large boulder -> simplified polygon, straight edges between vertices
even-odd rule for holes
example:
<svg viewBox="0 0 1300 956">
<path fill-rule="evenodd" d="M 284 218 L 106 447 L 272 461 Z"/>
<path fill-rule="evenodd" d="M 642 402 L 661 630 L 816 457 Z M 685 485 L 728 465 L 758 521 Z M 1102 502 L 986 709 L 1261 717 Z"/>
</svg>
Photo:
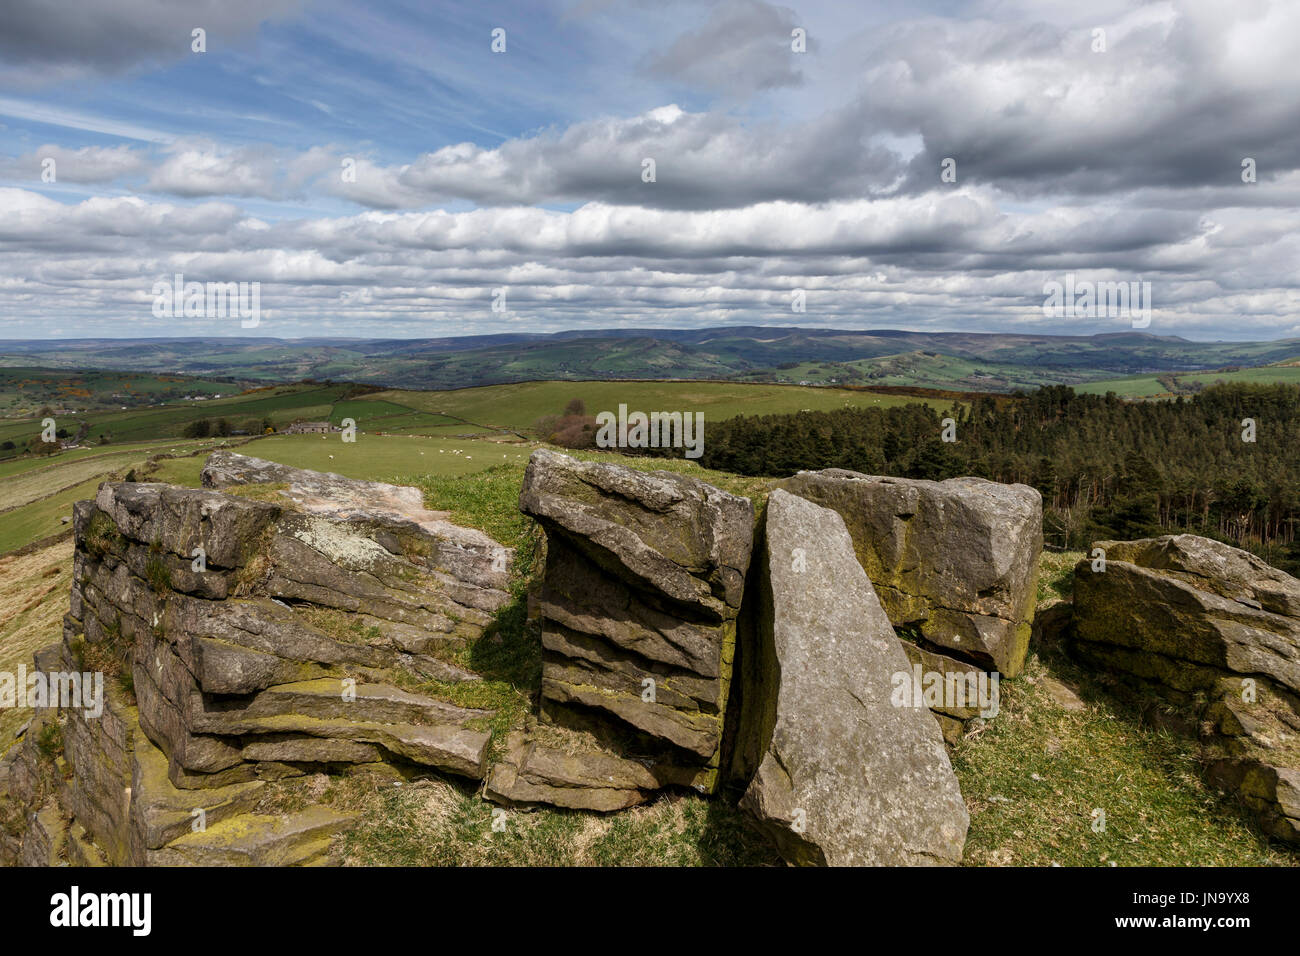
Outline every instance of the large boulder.
<svg viewBox="0 0 1300 956">
<path fill-rule="evenodd" d="M 855 551 L 895 628 L 914 630 L 922 639 L 981 665 L 994 667 L 1005 676 L 1014 676 L 1023 668 L 1036 600 L 1037 566 L 1042 547 L 1041 495 L 1031 487 L 969 477 L 935 481 L 870 476 L 838 468 L 816 472 L 800 472 L 780 485 L 787 491 L 840 513 L 852 538 Z"/>
<path fill-rule="evenodd" d="M 589 731 L 644 758 L 655 779 L 712 790 L 718 781 L 719 754 L 733 662 L 736 627 L 752 545 L 754 514 L 751 502 L 679 473 L 639 471 L 619 465 L 587 462 L 541 448 L 531 456 L 520 495 L 520 510 L 538 520 L 546 534 L 546 565 L 534 608 L 541 621 L 543 652 L 542 715 L 552 722 Z"/>
<path fill-rule="evenodd" d="M 1237 792 L 1268 833 L 1300 843 L 1300 581 L 1244 551 L 1197 535 L 1173 535 L 1127 542 L 1099 541 L 1076 568 L 1071 653 L 1095 669 L 1113 674 L 1144 703 L 1154 696 L 1174 706 L 1164 719 L 1200 736 L 1208 775 L 1215 784 Z"/>
<path fill-rule="evenodd" d="M 1210 689 L 1226 674 L 1266 677 L 1291 693 L 1300 694 L 1300 582 L 1243 550 L 1196 535 L 1176 535 L 1128 542 L 1098 541 L 1091 546 L 1104 552 L 1104 565 L 1088 556 L 1076 566 L 1074 628 L 1078 648 L 1117 667 L 1164 684 L 1174 691 L 1187 692 Z"/>
<path fill-rule="evenodd" d="M 512 553 L 478 530 L 456 526 L 445 513 L 425 509 L 420 490 L 317 473 L 225 452 L 210 457 L 199 490 L 154 483 L 104 482 L 93 500 L 74 505 L 74 576 L 62 642 L 37 653 L 38 671 L 101 672 L 106 696 L 101 714 L 88 715 L 65 703 L 34 719 L 56 721 L 59 734 L 42 724 L 12 756 L 0 760 L 0 804 L 19 807 L 19 819 L 38 815 L 31 839 L 12 831 L 0 813 L 0 861 L 244 865 L 326 863 L 333 837 L 355 817 L 317 806 L 298 814 L 259 815 L 279 782 L 324 771 L 395 782 L 435 769 L 481 781 L 487 774 L 495 711 L 456 706 L 444 685 L 482 680 L 461 664 L 512 597 L 508 589 Z M 558 778 L 584 770 L 544 754 L 523 769 L 528 782 L 551 766 Z"/>
<path fill-rule="evenodd" d="M 777 489 L 768 499 L 761 559 L 757 641 L 745 649 L 742 726 L 737 750 L 738 765 L 755 772 L 741 800 L 791 863 L 841 865 L 915 865 L 959 863 L 970 821 L 936 721 L 922 703 L 898 707 L 894 692 L 900 674 L 910 678 L 911 665 L 860 563 L 844 521 L 836 512 Z"/>
</svg>

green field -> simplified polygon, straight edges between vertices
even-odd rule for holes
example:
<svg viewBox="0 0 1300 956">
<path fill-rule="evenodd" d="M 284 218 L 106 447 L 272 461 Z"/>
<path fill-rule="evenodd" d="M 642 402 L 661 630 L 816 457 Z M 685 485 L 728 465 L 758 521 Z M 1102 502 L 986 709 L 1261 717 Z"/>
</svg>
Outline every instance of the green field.
<svg viewBox="0 0 1300 956">
<path fill-rule="evenodd" d="M 0 513 L 34 502 L 60 490 L 93 478 L 141 466 L 149 455 L 167 452 L 185 453 L 213 443 L 190 440 L 176 442 L 144 443 L 105 451 L 101 449 L 73 449 L 51 458 L 26 458 L 4 463 L 7 467 L 0 477 Z M 30 466 L 19 470 L 18 465 Z"/>
<path fill-rule="evenodd" d="M 1276 384 L 1300 385 L 1300 366 L 1289 365 L 1248 368 L 1230 371 L 1157 373 L 1076 384 L 1072 386 L 1077 393 L 1103 394 L 1113 391 L 1122 398 L 1163 398 L 1181 394 L 1189 395 L 1200 389 L 1219 383 Z M 1158 379 L 1173 380 L 1178 386 L 1178 392 L 1172 392 Z"/>
<path fill-rule="evenodd" d="M 201 463 L 216 443 L 208 440 L 165 443 L 146 443 L 116 450 L 112 453 L 76 456 L 67 451 L 51 458 L 35 459 L 42 466 L 37 470 L 28 470 L 9 477 L 0 477 L 0 507 L 7 509 L 0 512 L 0 555 L 54 534 L 70 527 L 60 519 L 70 518 L 74 501 L 93 498 L 98 485 L 105 480 L 119 480 L 134 468 L 141 477 L 147 461 L 154 455 L 199 451 L 198 457 L 177 460 Z M 12 466 L 32 459 L 7 463 Z"/>
<path fill-rule="evenodd" d="M 747 377 L 756 382 L 788 382 L 824 385 L 883 386 L 905 386 L 956 391 L 986 391 L 1007 392 L 1019 389 L 1032 389 L 1045 385 L 1082 383 L 1096 377 L 1096 372 L 1088 369 L 1056 366 L 1040 368 L 1025 364 L 1006 363 L 977 358 L 970 358 L 929 351 L 913 351 L 904 353 L 843 362 L 831 361 L 788 363 L 776 368 L 752 373 Z"/>
<path fill-rule="evenodd" d="M 180 437 L 188 424 L 200 419 L 225 419 L 234 428 L 256 433 L 261 431 L 263 419 L 269 419 L 277 429 L 298 420 L 323 420 L 329 417 L 335 404 L 348 390 L 349 386 L 285 386 L 270 390 L 260 390 L 217 399 L 127 410 L 92 412 L 82 415 L 56 416 L 56 424 L 75 435 L 83 423 L 90 425 L 86 441 L 92 444 L 107 443 L 118 444 Z M 38 419 L 0 421 L 0 441 L 11 440 L 21 443 L 39 434 L 41 426 Z"/>
<path fill-rule="evenodd" d="M 847 389 L 711 382 L 539 382 L 439 392 L 385 391 L 359 395 L 354 386 L 305 384 L 259 388 L 221 398 L 156 407 L 96 412 L 57 420 L 74 435 L 83 421 L 91 425 L 85 445 L 49 456 L 19 457 L 0 461 L 0 554 L 59 532 L 75 500 L 92 496 L 98 483 L 135 469 L 140 479 L 196 486 L 205 455 L 147 462 L 156 455 L 185 453 L 229 441 L 237 444 L 255 439 L 240 451 L 289 465 L 371 479 L 465 476 L 502 464 L 522 468 L 530 448 L 509 431 L 526 432 L 538 418 L 560 412 L 573 397 L 583 398 L 590 414 L 628 404 L 629 410 L 703 412 L 707 420 L 855 406 L 892 406 L 922 401 L 946 409 L 944 401 Z M 344 442 L 341 435 L 260 435 L 266 420 L 279 430 L 297 420 L 328 420 L 340 427 L 346 418 L 356 422 L 356 442 Z M 199 419 L 224 420 L 248 437 L 182 439 L 186 426 Z M 40 429 L 39 420 L 0 421 L 0 441 L 10 439 L 22 448 Z"/>
<path fill-rule="evenodd" d="M 363 399 L 347 400 L 336 403 L 328 417 L 333 424 L 341 426 L 344 419 L 351 418 L 357 423 L 358 429 L 370 432 L 380 431 L 392 434 L 410 434 L 483 433 L 483 429 L 474 428 L 454 418 L 417 410 L 412 407 L 409 398 L 413 393 L 401 392 L 396 394 L 407 404 L 400 404 L 395 401 Z"/>
<path fill-rule="evenodd" d="M 266 437 L 236 449 L 241 453 L 296 467 L 331 472 L 353 478 L 384 481 L 419 475 L 459 476 L 477 473 L 495 465 L 524 463 L 531 452 L 532 444 L 432 437 L 359 435 L 354 443 L 343 442 L 338 434 L 327 436 L 298 435 Z M 161 461 L 147 476 L 148 480 L 196 486 L 206 456 Z"/>
<path fill-rule="evenodd" d="M 51 459 L 25 459 L 7 463 L 12 472 L 20 464 L 34 463 L 38 467 L 0 477 L 0 507 L 9 509 L 0 513 L 0 555 L 68 528 L 60 519 L 70 516 L 73 502 L 93 497 L 100 481 L 119 479 L 133 468 L 141 480 L 166 482 L 196 487 L 209 451 L 222 442 L 185 441 L 134 445 L 105 454 L 81 455 L 66 452 Z M 469 438 L 358 434 L 355 442 L 343 442 L 339 433 L 327 436 L 303 435 L 268 436 L 237 447 L 235 451 L 293 466 L 374 480 L 432 476 L 451 477 L 475 474 L 496 465 L 524 466 L 533 444 Z M 145 466 L 150 457 L 175 451 L 181 454 L 198 449 L 202 452 L 186 457 L 161 459 Z"/>
<path fill-rule="evenodd" d="M 225 420 L 233 430 L 255 435 L 263 432 L 267 423 L 279 430 L 297 421 L 330 421 L 339 426 L 346 417 L 355 420 L 359 431 L 381 431 L 400 434 L 433 434 L 454 435 L 484 431 L 451 418 L 429 412 L 407 400 L 424 393 L 390 393 L 385 400 L 344 398 L 354 389 L 346 385 L 318 386 L 293 385 L 251 391 L 218 399 L 125 410 L 91 412 L 76 415 L 56 416 L 56 424 L 74 437 L 84 423 L 90 426 L 84 442 L 98 446 L 180 438 L 189 424 L 203 418 L 213 422 Z M 19 455 L 27 443 L 41 434 L 41 422 L 37 418 L 0 420 L 0 442 L 11 441 L 20 446 L 9 453 Z"/>
<path fill-rule="evenodd" d="M 36 456 L 13 458 L 0 462 L 0 480 L 28 474 L 34 472 L 63 467 L 74 461 L 95 458 L 115 458 L 121 455 L 133 453 L 143 447 L 150 446 L 162 451 L 182 444 L 177 442 L 160 441 L 152 443 L 142 443 L 125 448 L 83 446 L 78 448 L 66 450 L 52 457 Z M 0 504 L 0 509 L 6 506 Z"/>
<path fill-rule="evenodd" d="M 626 404 L 629 411 L 675 411 L 704 413 L 706 422 L 744 415 L 780 414 L 808 410 L 826 411 L 844 407 L 885 407 L 924 402 L 942 410 L 951 404 L 946 401 L 847 389 L 719 382 L 566 382 L 546 381 L 432 392 L 391 391 L 374 394 L 373 399 L 400 402 L 432 413 L 450 415 L 484 426 L 515 429 L 528 429 L 539 417 L 560 413 L 573 397 L 584 400 L 589 415 L 604 411 L 617 412 L 619 404 Z"/>
<path fill-rule="evenodd" d="M 52 496 L 5 513 L 0 519 L 0 555 L 38 540 L 51 536 L 70 528 L 70 524 L 63 522 L 63 518 L 71 518 L 73 504 L 77 501 L 92 498 L 103 478 L 97 477 L 60 492 Z"/>
<path fill-rule="evenodd" d="M 36 416 L 42 407 L 48 406 L 53 410 L 115 410 L 180 401 L 184 396 L 228 394 L 240 391 L 244 386 L 231 381 L 219 381 L 185 376 L 115 371 L 54 369 L 14 366 L 0 368 L 0 418 L 24 418 Z"/>
</svg>

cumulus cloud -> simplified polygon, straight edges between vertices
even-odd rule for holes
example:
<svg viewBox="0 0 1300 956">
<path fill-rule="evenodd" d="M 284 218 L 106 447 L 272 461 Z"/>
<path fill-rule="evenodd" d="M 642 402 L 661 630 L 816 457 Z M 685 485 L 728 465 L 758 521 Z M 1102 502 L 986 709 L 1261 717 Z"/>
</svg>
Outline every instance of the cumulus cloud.
<svg viewBox="0 0 1300 956">
<path fill-rule="evenodd" d="M 14 212 L 0 223 L 0 311 L 14 323 L 52 310 L 113 335 L 187 331 L 156 326 L 147 306 L 152 282 L 179 272 L 199 281 L 262 281 L 268 334 L 400 334 L 499 330 L 501 317 L 491 312 L 491 289 L 507 285 L 514 320 L 537 330 L 637 325 L 788 324 L 790 290 L 807 289 L 809 311 L 798 320 L 825 326 L 1041 328 L 1042 283 L 1070 272 L 1097 280 L 1151 280 L 1157 293 L 1152 332 L 1210 329 L 1230 316 L 1237 334 L 1295 334 L 1297 295 L 1291 273 L 1300 247 L 1300 212 L 1276 212 L 1267 226 L 1250 217 L 1155 210 L 1139 216 L 1117 203 L 1053 208 L 1022 217 L 1007 217 L 994 190 L 968 186 L 957 191 L 813 205 L 767 203 L 731 210 L 664 210 L 591 203 L 569 212 L 522 207 L 355 215 L 265 223 L 224 202 L 185 206 L 122 197 L 63 204 L 26 190 L 0 190 L 0 203 Z M 1102 322 L 1055 329 L 1083 333 L 1111 327 Z M 197 322 L 192 334 L 220 332 Z"/>
<path fill-rule="evenodd" d="M 44 176 L 52 181 L 85 184 L 107 183 L 142 173 L 147 168 L 147 159 L 141 151 L 127 146 L 108 147 L 90 146 L 72 149 L 53 144 L 46 144 L 22 156 L 0 159 L 0 175 L 16 180 L 43 181 Z"/>
<path fill-rule="evenodd" d="M 1300 44 L 1300 7 L 1288 0 L 1262 0 L 1230 5 L 1189 1 L 1133 7 L 1113 21 L 1094 25 L 1105 31 L 1105 52 L 1094 51 L 1093 27 L 1067 27 L 1038 22 L 924 20 L 897 24 L 878 34 L 863 77 L 863 120 L 898 134 L 919 133 L 925 146 L 911 164 L 911 188 L 931 188 L 944 158 L 956 159 L 959 179 L 990 182 L 1025 192 L 1096 193 L 1150 186 L 1222 185 L 1238 181 L 1243 158 L 1255 158 L 1264 178 L 1300 167 L 1300 102 L 1290 81 Z"/>
<path fill-rule="evenodd" d="M 1300 104 L 1289 75 L 1300 54 L 1300 8 L 1277 0 L 1099 5 L 992 0 L 970 7 L 982 18 L 923 17 L 876 25 L 862 35 L 808 32 L 839 48 L 838 59 L 791 59 L 788 34 L 799 15 L 762 3 L 725 0 L 639 65 L 689 86 L 676 103 L 644 99 L 622 113 L 605 109 L 480 142 L 414 138 L 415 148 L 365 140 L 310 146 L 182 139 L 141 148 L 92 146 L 42 147 L 0 162 L 8 182 L 28 187 L 0 191 L 0 335 L 41 335 L 53 314 L 101 335 L 215 331 L 155 327 L 147 306 L 153 281 L 180 271 L 198 280 L 263 282 L 267 334 L 410 334 L 588 327 L 806 323 L 826 326 L 1091 331 L 1126 329 L 1124 321 L 1050 324 L 1042 316 L 1043 283 L 1064 276 L 1154 284 L 1153 332 L 1266 337 L 1300 334 L 1294 267 L 1300 248 Z M 82 202 L 39 186 L 39 158 L 54 149 L 61 180 L 113 186 Z M 490 289 L 509 286 L 510 316 L 492 314 Z M 1239 162 L 1248 155 L 1258 162 L 1258 183 L 1242 183 Z M 790 313 L 790 291 L 808 290 L 808 313 Z M 944 157 L 957 160 L 957 182 L 939 181 Z M 1106 29 L 1106 51 L 1092 51 L 1094 25 Z M 764 95 L 778 97 L 789 109 L 760 109 Z M 646 159 L 655 160 L 655 183 L 641 178 Z"/>
<path fill-rule="evenodd" d="M 486 148 L 465 142 L 422 155 L 407 165 L 384 167 L 359 159 L 355 182 L 345 183 L 336 175 L 326 184 L 337 194 L 377 208 L 412 208 L 450 199 L 466 199 L 485 205 L 597 200 L 612 203 L 682 209 L 725 208 L 781 199 L 811 202 L 882 192 L 904 173 L 902 158 L 883 145 L 870 142 L 848 112 L 835 112 L 797 124 L 747 123 L 720 113 L 689 113 L 676 105 L 666 105 L 633 117 L 594 119 Z M 645 160 L 654 161 L 654 182 L 644 181 Z"/>
<path fill-rule="evenodd" d="M 146 184 L 147 190 L 189 197 L 216 196 L 274 197 L 279 190 L 276 158 L 269 150 L 254 148 L 223 149 L 210 142 L 191 142 L 172 145 L 168 158 L 153 169 Z"/>
</svg>

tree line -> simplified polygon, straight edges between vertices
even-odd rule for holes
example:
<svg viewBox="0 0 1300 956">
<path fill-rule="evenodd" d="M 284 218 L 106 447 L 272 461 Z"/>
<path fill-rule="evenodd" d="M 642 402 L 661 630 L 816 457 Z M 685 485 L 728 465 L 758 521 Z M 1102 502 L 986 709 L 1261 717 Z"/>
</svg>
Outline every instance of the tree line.
<svg viewBox="0 0 1300 956">
<path fill-rule="evenodd" d="M 1043 494 L 1045 537 L 1049 545 L 1079 549 L 1100 538 L 1126 539 L 1168 533 L 1197 533 L 1245 547 L 1293 573 L 1300 571 L 1297 525 L 1300 520 L 1300 386 L 1226 384 L 1209 387 L 1197 395 L 1164 401 L 1130 402 L 1113 395 L 1077 394 L 1067 386 L 1044 387 L 1028 394 L 981 396 L 943 412 L 921 403 L 889 408 L 847 408 L 831 411 L 740 417 L 708 424 L 701 464 L 707 468 L 754 476 L 784 477 L 800 469 L 838 467 L 873 474 L 938 480 L 963 475 L 1032 485 Z M 680 449 L 647 450 L 648 454 L 681 455 Z"/>
</svg>

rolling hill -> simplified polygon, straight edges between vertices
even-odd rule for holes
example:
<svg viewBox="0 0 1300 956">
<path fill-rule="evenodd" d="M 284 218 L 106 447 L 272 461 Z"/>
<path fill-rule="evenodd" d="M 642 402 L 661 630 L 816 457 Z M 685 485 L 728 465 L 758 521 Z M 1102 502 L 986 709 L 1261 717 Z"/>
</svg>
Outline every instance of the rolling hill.
<svg viewBox="0 0 1300 956">
<path fill-rule="evenodd" d="M 1080 336 L 880 330 L 859 331 L 770 327 L 736 327 L 701 330 L 635 329 L 395 340 L 230 338 L 0 341 L 0 367 L 63 369 L 99 368 L 270 383 L 310 379 L 367 383 L 389 388 L 442 389 L 541 380 L 699 379 L 785 383 L 914 386 L 970 391 L 1009 391 L 1049 384 L 1081 384 L 1163 372 L 1200 373 L 1230 368 L 1286 367 L 1300 361 L 1300 338 L 1263 342 L 1205 342 L 1133 332 Z"/>
</svg>

